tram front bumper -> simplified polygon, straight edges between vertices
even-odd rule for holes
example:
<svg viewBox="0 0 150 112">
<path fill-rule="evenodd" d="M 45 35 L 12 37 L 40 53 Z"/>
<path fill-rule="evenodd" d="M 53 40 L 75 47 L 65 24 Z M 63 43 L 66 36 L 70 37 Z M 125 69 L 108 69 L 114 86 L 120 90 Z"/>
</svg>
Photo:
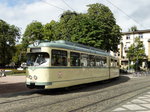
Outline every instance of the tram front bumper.
<svg viewBox="0 0 150 112">
<path fill-rule="evenodd" d="M 38 89 L 45 89 L 45 86 L 52 85 L 52 82 L 26 82 L 26 86 L 31 89 L 37 88 Z"/>
</svg>

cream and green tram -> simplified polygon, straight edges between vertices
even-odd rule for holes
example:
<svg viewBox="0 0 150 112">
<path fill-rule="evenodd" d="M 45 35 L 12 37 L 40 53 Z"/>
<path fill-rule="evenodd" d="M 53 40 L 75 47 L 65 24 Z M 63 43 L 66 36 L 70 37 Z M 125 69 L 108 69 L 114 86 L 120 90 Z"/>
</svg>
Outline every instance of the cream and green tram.
<svg viewBox="0 0 150 112">
<path fill-rule="evenodd" d="M 27 71 L 26 86 L 30 88 L 41 88 L 45 89 L 54 88 L 59 88 L 88 83 L 98 81 L 107 80 L 107 79 L 119 77 L 119 72 L 118 59 L 114 57 L 113 57 L 107 52 L 94 48 L 75 43 L 70 42 L 61 40 L 57 40 L 59 41 L 43 42 L 37 41 L 37 42 L 29 46 L 27 50 Z"/>
</svg>

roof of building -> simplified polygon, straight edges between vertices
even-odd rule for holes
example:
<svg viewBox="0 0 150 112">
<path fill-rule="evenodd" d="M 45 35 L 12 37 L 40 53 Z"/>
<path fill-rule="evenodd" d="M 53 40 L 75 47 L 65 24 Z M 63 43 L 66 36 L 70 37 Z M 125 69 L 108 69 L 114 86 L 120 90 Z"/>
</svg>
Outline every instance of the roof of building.
<svg viewBox="0 0 150 112">
<path fill-rule="evenodd" d="M 140 30 L 128 32 L 122 32 L 122 35 L 133 34 L 137 34 L 146 33 L 150 33 L 150 29 L 145 29 L 147 30 Z"/>
</svg>

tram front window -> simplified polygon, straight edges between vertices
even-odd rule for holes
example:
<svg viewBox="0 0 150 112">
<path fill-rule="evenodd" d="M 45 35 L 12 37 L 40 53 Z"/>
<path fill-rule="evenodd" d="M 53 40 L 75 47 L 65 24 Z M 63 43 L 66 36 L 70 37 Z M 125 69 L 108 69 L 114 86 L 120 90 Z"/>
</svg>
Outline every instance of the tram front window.
<svg viewBox="0 0 150 112">
<path fill-rule="evenodd" d="M 47 53 L 31 53 L 27 54 L 27 66 L 49 66 L 49 54 Z"/>
</svg>

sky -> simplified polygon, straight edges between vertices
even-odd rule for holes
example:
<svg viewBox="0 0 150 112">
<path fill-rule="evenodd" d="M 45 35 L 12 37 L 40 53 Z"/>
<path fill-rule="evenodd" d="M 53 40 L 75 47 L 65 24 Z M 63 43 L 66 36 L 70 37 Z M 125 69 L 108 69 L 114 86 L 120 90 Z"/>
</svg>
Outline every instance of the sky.
<svg viewBox="0 0 150 112">
<path fill-rule="evenodd" d="M 0 0 L 0 19 L 4 20 L 5 21 L 9 24 L 14 25 L 20 28 L 22 33 L 22 35 L 25 30 L 26 26 L 32 22 L 32 21 L 36 20 L 44 24 L 48 23 L 52 20 L 59 21 L 60 16 L 63 12 L 68 10 L 75 11 L 79 13 L 86 13 L 88 8 L 87 5 L 97 3 L 101 3 L 109 7 L 113 14 L 116 19 L 117 24 L 122 28 L 122 32 L 126 32 L 131 27 L 135 25 L 137 26 L 138 30 L 141 30 L 150 29 L 150 1 L 148 0 Z"/>
</svg>

